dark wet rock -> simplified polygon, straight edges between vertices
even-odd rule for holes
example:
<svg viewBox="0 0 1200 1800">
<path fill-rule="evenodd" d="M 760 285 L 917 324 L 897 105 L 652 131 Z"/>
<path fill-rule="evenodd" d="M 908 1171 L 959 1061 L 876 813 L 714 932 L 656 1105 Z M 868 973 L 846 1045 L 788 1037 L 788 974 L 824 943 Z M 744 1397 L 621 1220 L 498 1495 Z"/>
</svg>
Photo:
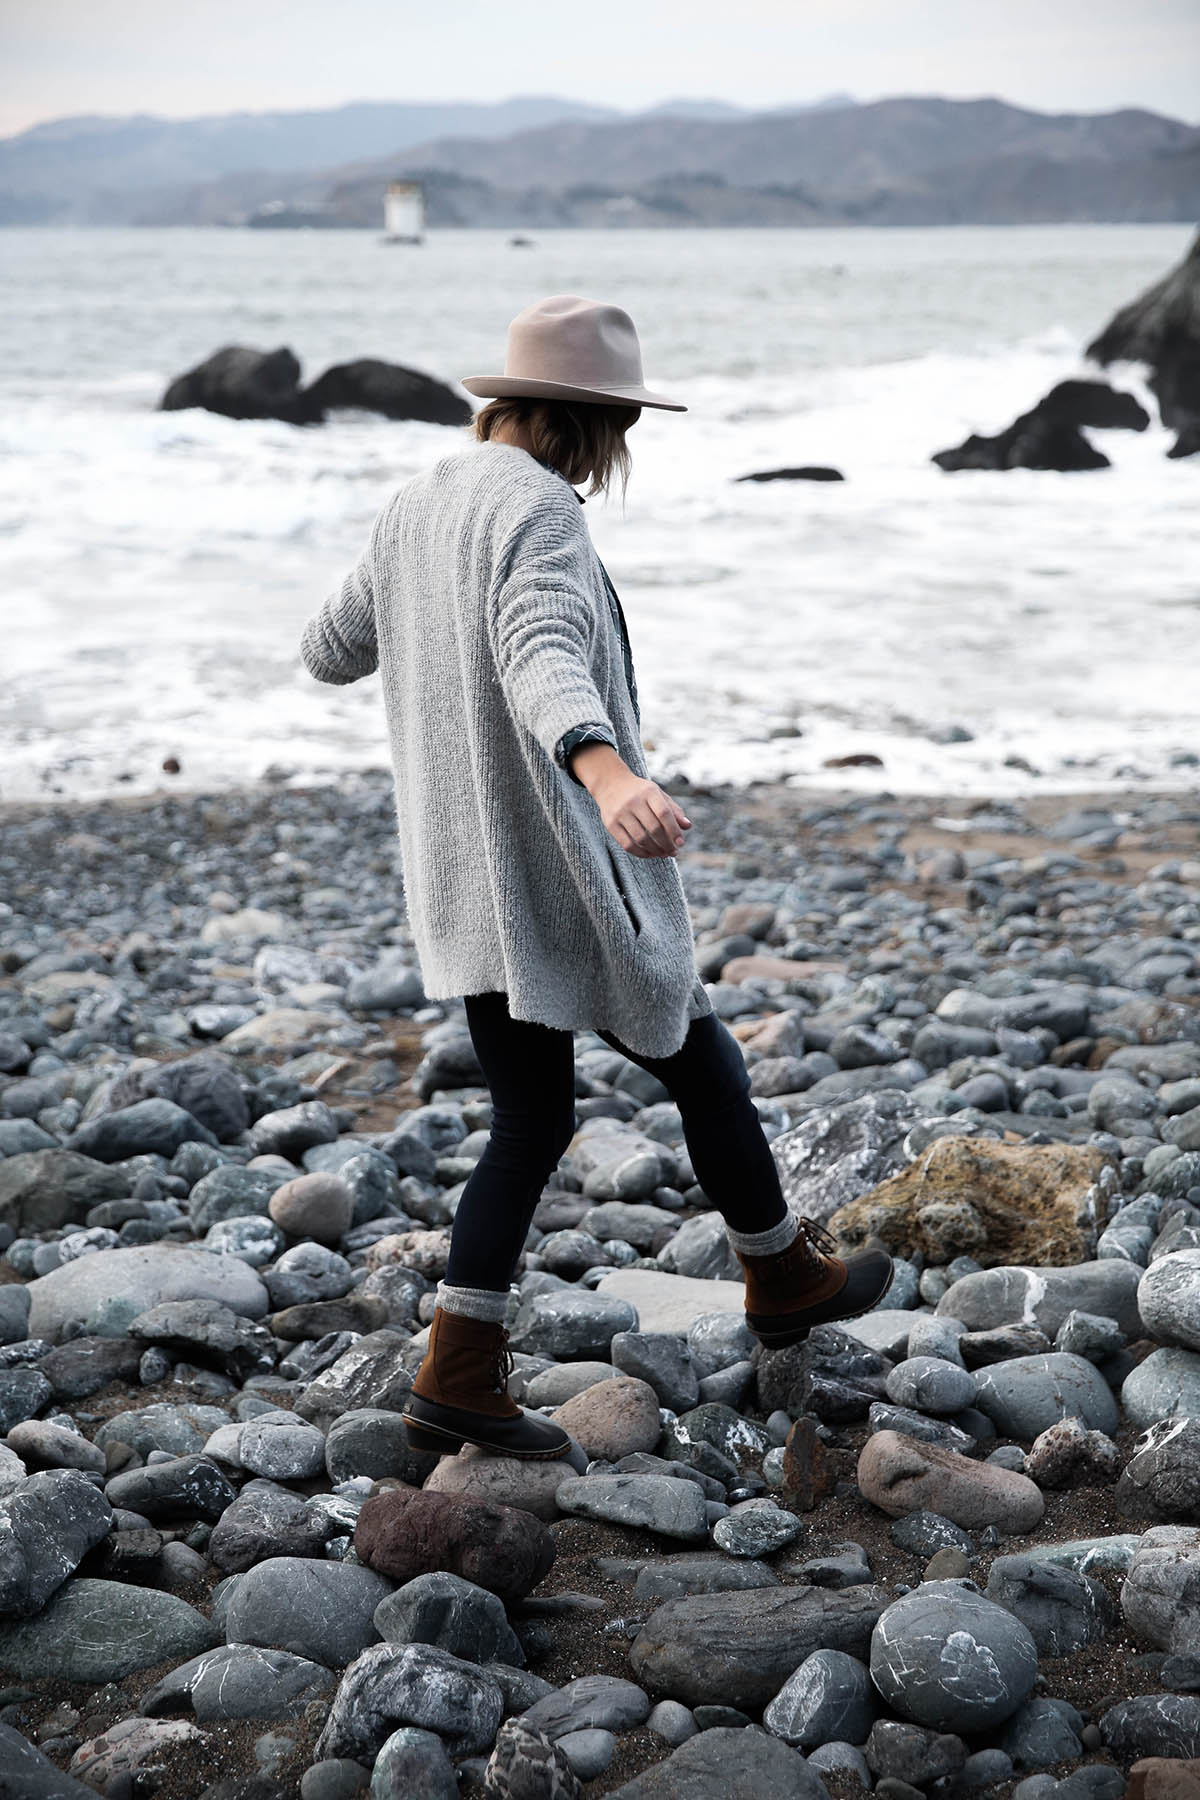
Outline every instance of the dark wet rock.
<svg viewBox="0 0 1200 1800">
<path fill-rule="evenodd" d="M 309 1703 L 331 1693 L 337 1681 L 329 1668 L 286 1651 L 256 1646 L 250 1641 L 240 1640 L 206 1651 L 177 1667 L 144 1694 L 138 1710 L 151 1718 L 189 1702 L 198 1722 L 243 1718 L 291 1719 Z"/>
<path fill-rule="evenodd" d="M 1085 1725 L 1081 1715 L 1067 1702 L 1049 1697 L 1033 1697 L 1025 1702 L 1007 1723 L 999 1743 L 1016 1770 L 1042 1768 L 1079 1758 L 1083 1747 L 1079 1735 Z"/>
<path fill-rule="evenodd" d="M 1142 1325 L 1137 1306 L 1137 1288 L 1142 1272 L 1137 1266 L 1121 1261 L 1109 1259 L 1062 1268 L 996 1267 L 969 1273 L 954 1283 L 936 1305 L 937 1314 L 960 1319 L 972 1332 L 1020 1323 L 1033 1323 L 1052 1339 L 1072 1310 L 1094 1311 L 1113 1318 L 1129 1340 L 1141 1335 Z"/>
<path fill-rule="evenodd" d="M 1164 1420 L 1144 1433 L 1118 1482 L 1115 1495 L 1118 1510 L 1128 1518 L 1156 1522 L 1193 1522 L 1200 1514 L 1200 1419 Z"/>
<path fill-rule="evenodd" d="M 360 1512 L 354 1535 L 354 1549 L 363 1562 L 401 1584 L 432 1570 L 448 1570 L 508 1600 L 520 1599 L 544 1577 L 554 1560 L 554 1540 L 541 1522 L 518 1510 L 462 1496 L 393 1488 L 371 1495 Z"/>
<path fill-rule="evenodd" d="M 1024 1324 L 1010 1324 L 985 1330 L 963 1332 L 958 1345 L 962 1359 L 968 1369 L 975 1370 L 1021 1357 L 1046 1354 L 1054 1347 L 1050 1338 L 1037 1326 Z"/>
<path fill-rule="evenodd" d="M 756 1558 L 769 1555 L 794 1541 L 803 1529 L 802 1521 L 794 1514 L 780 1508 L 771 1500 L 748 1501 L 717 1520 L 713 1527 L 713 1542 L 725 1553 L 736 1557 Z"/>
<path fill-rule="evenodd" d="M 249 1318 L 262 1318 L 268 1309 L 267 1293 L 256 1273 L 234 1257 L 218 1256 L 184 1246 L 153 1245 L 115 1249 L 77 1259 L 30 1283 L 30 1333 L 56 1342 L 66 1321 L 80 1319 L 99 1335 L 122 1336 L 131 1320 L 154 1306 L 170 1300 L 212 1299 Z"/>
<path fill-rule="evenodd" d="M 325 1437 L 318 1429 L 297 1419 L 293 1413 L 285 1411 L 261 1415 L 244 1422 L 239 1433 L 237 1452 L 242 1467 L 254 1475 L 282 1482 L 307 1480 L 325 1472 Z"/>
<path fill-rule="evenodd" d="M 240 1575 L 224 1610 L 226 1637 L 231 1642 L 273 1647 L 339 1670 L 382 1635 L 374 1622 L 375 1609 L 393 1592 L 393 1583 L 373 1570 L 347 1562 L 282 1556 L 267 1558 Z"/>
<path fill-rule="evenodd" d="M 523 1666 L 525 1657 L 519 1641 L 509 1624 L 503 1603 L 492 1593 L 445 1571 L 432 1571 L 415 1578 L 381 1600 L 374 1610 L 374 1623 L 380 1637 L 391 1643 L 430 1643 L 464 1660 L 480 1663 L 502 1662 Z"/>
<path fill-rule="evenodd" d="M 581 1477 L 570 1476 L 561 1481 L 556 1493 L 556 1503 L 560 1512 L 657 1532 L 661 1535 L 689 1542 L 703 1541 L 709 1530 L 704 1494 L 694 1483 L 653 1474 L 604 1474 Z"/>
<path fill-rule="evenodd" d="M 68 1149 L 53 1148 L 6 1155 L 0 1162 L 0 1226 L 8 1225 L 15 1233 L 51 1231 L 81 1220 L 87 1210 L 101 1201 L 123 1197 L 128 1191 L 128 1176 L 99 1160 Z"/>
<path fill-rule="evenodd" d="M 532 1354 L 543 1354 L 559 1361 L 607 1357 L 613 1337 L 619 1332 L 634 1331 L 638 1325 L 637 1314 L 628 1302 L 575 1289 L 565 1288 L 532 1294 L 524 1300 L 510 1329 L 512 1348 Z"/>
<path fill-rule="evenodd" d="M 1040 1655 L 1054 1657 L 1067 1655 L 1103 1638 L 1113 1619 L 1113 1608 L 1106 1589 L 1100 1583 L 1082 1573 L 1021 1556 L 1001 1556 L 994 1560 L 987 1579 L 986 1596 L 1003 1606 L 1027 1627 Z"/>
<path fill-rule="evenodd" d="M 1146 1270 L 1138 1285 L 1138 1306 L 1147 1329 L 1160 1344 L 1200 1351 L 1200 1249 L 1183 1249 L 1160 1257 Z"/>
<path fill-rule="evenodd" d="M 211 1625 L 199 1612 L 174 1595 L 113 1581 L 77 1578 L 59 1589 L 39 1615 L 13 1623 L 0 1623 L 0 1665 L 19 1680 L 43 1677 L 101 1685 L 171 1658 L 182 1659 L 196 1655 L 219 1641 Z"/>
<path fill-rule="evenodd" d="M 268 1322 L 272 1334 L 291 1342 L 301 1342 L 320 1338 L 330 1333 L 350 1331 L 364 1336 L 388 1326 L 392 1319 L 391 1309 L 385 1299 L 356 1290 L 336 1299 L 303 1303 L 285 1308 L 270 1315 Z"/>
<path fill-rule="evenodd" d="M 576 1678 L 538 1701 L 523 1715 L 522 1721 L 553 1741 L 583 1729 L 598 1728 L 617 1733 L 631 1730 L 644 1723 L 650 1713 L 650 1701 L 644 1689 L 629 1680 L 606 1675 L 591 1675 Z"/>
<path fill-rule="evenodd" d="M 218 1053 L 203 1051 L 197 1054 L 120 1076 L 108 1100 L 117 1109 L 144 1097 L 161 1097 L 184 1109 L 221 1143 L 234 1142 L 251 1121 L 245 1091 L 229 1061 Z"/>
<path fill-rule="evenodd" d="M 770 1731 L 795 1747 L 805 1749 L 834 1740 L 859 1744 L 865 1741 L 872 1725 L 875 1709 L 869 1671 L 861 1660 L 834 1650 L 819 1650 L 811 1655 L 792 1673 L 764 1713 L 764 1723 Z"/>
<path fill-rule="evenodd" d="M 106 1538 L 112 1523 L 112 1507 L 83 1472 L 71 1468 L 33 1474 L 0 1503 L 0 1616 L 25 1617 L 39 1612 L 49 1598 L 75 1570 L 89 1550 Z"/>
<path fill-rule="evenodd" d="M 1146 1531 L 1137 1544 L 1120 1594 L 1122 1615 L 1136 1636 L 1162 1650 L 1183 1654 L 1200 1642 L 1200 1528 L 1189 1526 L 1159 1526 Z"/>
<path fill-rule="evenodd" d="M 307 1505 L 303 1497 L 270 1481 L 258 1479 L 247 1481 L 214 1525 L 207 1547 L 208 1559 L 226 1574 L 245 1570 L 269 1557 L 322 1557 L 331 1529 L 326 1519 Z"/>
<path fill-rule="evenodd" d="M 903 1781 L 914 1787 L 922 1787 L 961 1770 L 966 1762 L 966 1747 L 961 1738 L 953 1734 L 929 1730 L 909 1722 L 878 1718 L 871 1727 L 865 1746 L 866 1761 L 871 1771 L 879 1778 Z"/>
<path fill-rule="evenodd" d="M 1107 1710 L 1099 1721 L 1104 1744 L 1111 1754 L 1125 1763 L 1149 1757 L 1191 1759 L 1200 1757 L 1200 1695 L 1153 1694 L 1130 1698 Z"/>
<path fill-rule="evenodd" d="M 119 1412 L 96 1428 L 94 1443 L 106 1452 L 114 1445 L 126 1444 L 144 1459 L 157 1449 L 175 1457 L 201 1452 L 210 1433 L 229 1422 L 227 1414 L 220 1408 L 199 1404 L 158 1402 L 142 1408 L 130 1408 Z"/>
<path fill-rule="evenodd" d="M 614 1334 L 610 1348 L 613 1363 L 622 1373 L 641 1379 L 652 1388 L 661 1404 L 677 1412 L 684 1412 L 696 1405 L 699 1398 L 699 1379 L 694 1358 L 688 1346 L 672 1334 L 627 1331 Z"/>
<path fill-rule="evenodd" d="M 868 1421 L 872 1432 L 892 1431 L 965 1454 L 972 1454 L 977 1449 L 977 1441 L 973 1436 L 944 1419 L 932 1418 L 911 1409 L 878 1402 L 872 1404 L 868 1412 Z"/>
<path fill-rule="evenodd" d="M 824 1107 L 773 1140 L 772 1146 L 789 1206 L 799 1214 L 825 1223 L 832 1214 L 905 1165 L 904 1136 L 923 1116 L 920 1106 L 907 1095 L 888 1088 L 882 1092 L 853 1097 L 831 1107 Z"/>
<path fill-rule="evenodd" d="M 105 1494 L 112 1506 L 138 1512 L 153 1521 L 186 1517 L 217 1521 L 235 1498 L 235 1490 L 215 1462 L 201 1453 L 154 1463 L 116 1475 L 107 1484 Z"/>
<path fill-rule="evenodd" d="M 349 408 L 373 411 L 393 420 L 418 420 L 455 427 L 469 423 L 473 413 L 469 404 L 449 386 L 420 371 L 367 356 L 329 367 L 305 389 L 303 400 L 317 417 L 327 410 Z M 418 1004 L 423 994 L 418 980 L 414 991 L 405 990 L 409 997 L 402 1004 Z"/>
<path fill-rule="evenodd" d="M 870 1673 L 885 1701 L 905 1718 L 922 1725 L 959 1732 L 986 1731 L 1008 1719 L 1030 1694 L 1037 1676 L 1037 1651 L 1027 1628 L 1007 1610 L 981 1595 L 971 1582 L 928 1582 L 887 1608 L 874 1628 L 870 1649 Z"/>
<path fill-rule="evenodd" d="M 79 1126 L 67 1140 L 66 1148 L 104 1163 L 115 1163 L 149 1151 L 169 1158 L 185 1142 L 196 1141 L 216 1146 L 216 1136 L 182 1107 L 165 1098 L 150 1098 L 113 1112 L 103 1113 Z"/>
<path fill-rule="evenodd" d="M 48 1420 L 29 1420 L 10 1428 L 6 1440 L 8 1449 L 20 1457 L 30 1471 L 37 1469 L 76 1469 L 103 1473 L 107 1465 L 103 1451 L 89 1441 L 78 1431 Z"/>
<path fill-rule="evenodd" d="M 391 1731 L 402 1724 L 436 1732 L 453 1754 L 471 1754 L 491 1747 L 503 1715 L 503 1696 L 495 1679 L 480 1668 L 430 1646 L 379 1644 L 364 1650 L 346 1670 L 313 1753 L 315 1758 L 345 1756 L 371 1763 Z"/>
<path fill-rule="evenodd" d="M 47 1377 L 39 1369 L 18 1367 L 9 1369 L 0 1369 L 0 1435 L 19 1423 L 31 1419 L 47 1405 L 51 1398 L 53 1390 Z"/>
<path fill-rule="evenodd" d="M 1098 1430 L 1110 1436 L 1119 1425 L 1119 1409 L 1110 1389 L 1093 1364 L 1080 1357 L 1052 1351 L 1049 1355 L 1017 1358 L 979 1371 L 977 1403 L 1002 1435 L 1030 1441 L 1058 1421 L 1068 1417 L 1078 1418 L 1088 1430 Z"/>
<path fill-rule="evenodd" d="M 408 1366 L 408 1336 L 392 1329 L 382 1329 L 363 1336 L 316 1378 L 296 1400 L 296 1414 L 328 1432 L 334 1421 L 347 1412 L 373 1408 L 400 1412 L 411 1390 L 414 1373 Z"/>
<path fill-rule="evenodd" d="M 810 1769 L 802 1755 L 755 1726 L 744 1729 L 721 1727 L 705 1730 L 678 1747 L 665 1759 L 610 1793 L 610 1800 L 680 1800 L 686 1795 L 688 1800 L 828 1800 L 828 1791 L 818 1775 Z"/>
<path fill-rule="evenodd" d="M 805 1412 L 829 1423 L 846 1423 L 866 1416 L 872 1402 L 886 1399 L 886 1381 L 892 1367 L 890 1361 L 836 1326 L 814 1326 L 807 1341 L 781 1350 L 763 1350 L 756 1369 L 760 1407 L 767 1412 L 779 1409 L 794 1418 Z"/>
<path fill-rule="evenodd" d="M 439 1459 L 424 1452 L 412 1450 L 408 1443 L 407 1432 L 399 1412 L 376 1408 L 364 1408 L 343 1413 L 329 1426 L 324 1445 L 325 1465 L 332 1481 L 339 1482 L 361 1475 L 376 1479 L 389 1476 L 419 1487 L 439 1464 Z"/>
<path fill-rule="evenodd" d="M 73 1776 L 62 1771 L 22 1733 L 7 1723 L 0 1722 L 0 1751 L 9 1800 L 95 1800 L 96 1788 L 75 1780 Z"/>
<path fill-rule="evenodd" d="M 1031 468 L 1069 471 L 1108 467 L 1108 459 L 1083 436 L 1080 427 L 1145 430 L 1150 418 L 1134 396 L 1097 381 L 1073 380 L 1061 382 L 1005 431 L 994 437 L 971 436 L 955 450 L 940 452 L 931 459 L 945 470 Z"/>
<path fill-rule="evenodd" d="M 567 1756 L 542 1733 L 531 1728 L 522 1718 L 509 1718 L 501 1727 L 485 1773 L 486 1791 L 498 1800 L 578 1800 L 582 1789 Z"/>
<path fill-rule="evenodd" d="M 887 1601 L 882 1589 L 858 1586 L 840 1593 L 816 1588 L 784 1588 L 697 1596 L 665 1603 L 648 1618 L 630 1652 L 632 1672 L 652 1690 L 691 1705 L 714 1702 L 756 1710 L 773 1698 L 788 1675 L 818 1649 L 837 1649 L 865 1659 L 872 1629 Z"/>
<path fill-rule="evenodd" d="M 705 1593 L 773 1587 L 779 1585 L 779 1578 L 767 1564 L 751 1559 L 731 1561 L 724 1557 L 682 1555 L 663 1561 L 657 1559 L 644 1564 L 634 1582 L 633 1603 L 658 1602 Z"/>
<path fill-rule="evenodd" d="M 275 1350 L 270 1331 L 215 1300 L 190 1299 L 166 1302 L 152 1307 L 129 1322 L 128 1335 L 142 1344 L 160 1344 L 180 1357 L 210 1362 L 241 1384 L 251 1375 L 271 1372 L 275 1362 Z"/>
<path fill-rule="evenodd" d="M 260 1115 L 251 1130 L 251 1142 L 256 1155 L 277 1155 L 298 1163 L 308 1149 L 337 1140 L 338 1132 L 337 1123 L 327 1105 L 323 1101 L 313 1100 Z"/>
<path fill-rule="evenodd" d="M 816 465 L 803 465 L 792 467 L 788 466 L 752 473 L 734 478 L 740 482 L 766 482 L 780 480 L 803 480 L 823 482 L 837 482 L 846 479 L 840 471 L 830 466 Z"/>
<path fill-rule="evenodd" d="M 312 423 L 321 418 L 320 410 L 300 389 L 300 363 L 286 346 L 267 353 L 246 346 L 227 345 L 169 383 L 160 402 L 160 410 L 171 411 L 197 407 L 235 419 L 279 419 L 293 424 Z"/>
<path fill-rule="evenodd" d="M 900 1548 L 919 1556 L 930 1557 L 945 1547 L 960 1550 L 969 1556 L 973 1555 L 975 1547 L 972 1538 L 954 1521 L 927 1510 L 919 1510 L 898 1519 L 889 1529 L 889 1538 Z"/>
</svg>

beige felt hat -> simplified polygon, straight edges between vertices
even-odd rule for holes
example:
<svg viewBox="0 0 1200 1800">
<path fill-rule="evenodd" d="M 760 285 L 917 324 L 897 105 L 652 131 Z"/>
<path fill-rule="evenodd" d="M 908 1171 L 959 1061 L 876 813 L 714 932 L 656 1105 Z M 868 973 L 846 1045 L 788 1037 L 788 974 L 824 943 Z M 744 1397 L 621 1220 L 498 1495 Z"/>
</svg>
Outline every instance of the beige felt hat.
<svg viewBox="0 0 1200 1800">
<path fill-rule="evenodd" d="M 504 374 L 461 378 L 463 387 L 477 396 L 491 398 L 522 396 L 613 404 L 621 403 L 686 412 L 686 404 L 648 390 L 644 385 L 639 341 L 630 315 L 620 307 L 560 293 L 536 301 L 519 313 L 509 325 Z"/>
</svg>

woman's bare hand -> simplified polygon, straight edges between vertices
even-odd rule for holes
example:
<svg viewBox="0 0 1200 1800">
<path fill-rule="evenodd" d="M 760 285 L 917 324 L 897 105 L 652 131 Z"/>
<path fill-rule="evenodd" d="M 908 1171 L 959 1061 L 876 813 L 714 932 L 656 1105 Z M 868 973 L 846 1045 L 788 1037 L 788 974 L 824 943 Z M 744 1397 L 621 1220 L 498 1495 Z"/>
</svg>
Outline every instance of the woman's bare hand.
<svg viewBox="0 0 1200 1800">
<path fill-rule="evenodd" d="M 628 773 L 607 785 L 598 801 L 604 826 L 618 843 L 631 854 L 641 857 L 674 856 L 684 843 L 683 832 L 690 828 L 690 820 L 668 794 L 652 780 Z"/>
<path fill-rule="evenodd" d="M 636 775 L 610 745 L 584 743 L 573 754 L 573 765 L 599 808 L 604 826 L 619 845 L 633 855 L 644 857 L 674 856 L 684 843 L 683 834 L 692 824 L 681 807 L 653 780 Z"/>
</svg>

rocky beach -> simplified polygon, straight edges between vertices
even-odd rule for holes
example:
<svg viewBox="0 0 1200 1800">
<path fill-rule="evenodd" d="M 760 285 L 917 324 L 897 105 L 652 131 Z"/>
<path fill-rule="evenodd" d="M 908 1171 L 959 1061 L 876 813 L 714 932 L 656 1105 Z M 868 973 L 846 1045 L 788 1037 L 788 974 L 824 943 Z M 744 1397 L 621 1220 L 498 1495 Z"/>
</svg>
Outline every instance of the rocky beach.
<svg viewBox="0 0 1200 1800">
<path fill-rule="evenodd" d="M 789 1202 L 850 1246 L 882 1241 L 898 1260 L 883 1306 L 787 1350 L 762 1351 L 744 1327 L 738 1265 L 690 1165 L 677 1111 L 659 1083 L 587 1031 L 576 1035 L 576 1135 L 541 1200 L 509 1311 L 516 1397 L 557 1417 L 577 1446 L 567 1463 L 411 1452 L 399 1415 L 423 1350 L 457 1197 L 486 1141 L 490 1106 L 458 1002 L 427 1001 L 405 919 L 390 778 L 368 772 L 320 784 L 6 806 L 0 836 L 0 1792 L 17 1800 L 349 1800 L 491 1795 L 503 1800 L 855 1800 L 975 1795 L 1005 1800 L 1191 1800 L 1200 1790 L 1200 803 L 1188 792 L 1131 791 L 992 799 L 671 783 L 694 823 L 680 858 L 702 978 L 742 1048 Z"/>
</svg>

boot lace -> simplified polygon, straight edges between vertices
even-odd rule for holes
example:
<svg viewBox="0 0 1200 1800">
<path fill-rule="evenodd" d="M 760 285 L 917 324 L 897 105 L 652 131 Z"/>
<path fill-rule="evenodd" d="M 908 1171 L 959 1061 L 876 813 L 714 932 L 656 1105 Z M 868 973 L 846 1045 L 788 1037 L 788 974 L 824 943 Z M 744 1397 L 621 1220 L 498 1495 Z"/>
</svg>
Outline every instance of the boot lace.
<svg viewBox="0 0 1200 1800">
<path fill-rule="evenodd" d="M 508 1380 L 515 1368 L 515 1357 L 510 1347 L 507 1328 L 501 1328 L 493 1354 L 490 1372 L 493 1385 L 498 1393 L 507 1393 Z"/>
<path fill-rule="evenodd" d="M 819 1267 L 822 1256 L 835 1256 L 838 1248 L 836 1239 L 815 1221 L 801 1216 L 797 1221 L 797 1245 L 803 1245 L 802 1253 L 813 1268 Z"/>
</svg>

